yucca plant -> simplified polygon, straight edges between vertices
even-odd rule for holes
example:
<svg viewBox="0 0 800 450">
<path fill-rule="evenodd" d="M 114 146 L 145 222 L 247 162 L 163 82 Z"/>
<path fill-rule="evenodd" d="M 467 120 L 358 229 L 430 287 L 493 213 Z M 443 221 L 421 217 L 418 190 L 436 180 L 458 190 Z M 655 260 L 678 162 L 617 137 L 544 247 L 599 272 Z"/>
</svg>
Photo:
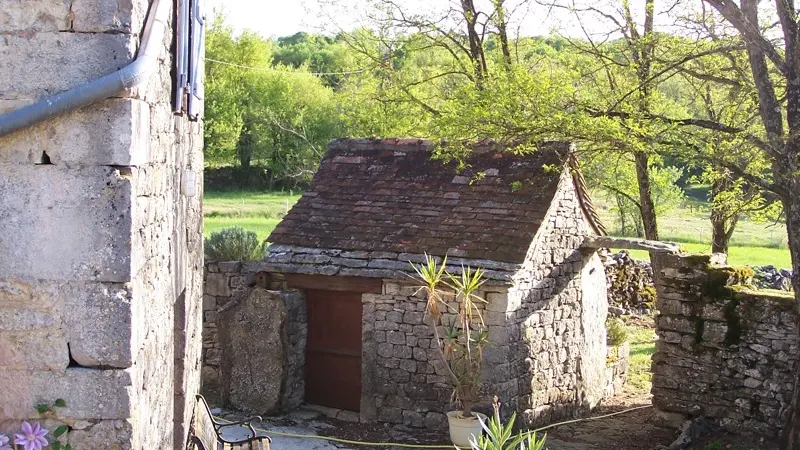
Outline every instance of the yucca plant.
<svg viewBox="0 0 800 450">
<path fill-rule="evenodd" d="M 453 387 L 453 403 L 459 406 L 463 417 L 472 417 L 472 407 L 477 397 L 480 381 L 484 346 L 488 344 L 488 334 L 478 304 L 486 301 L 476 294 L 484 283 L 483 270 L 462 267 L 460 274 L 456 276 L 446 272 L 446 257 L 439 265 L 432 256 L 425 254 L 426 260 L 424 264 L 416 265 L 410 263 L 416 274 L 416 279 L 422 283 L 420 289 L 425 291 L 427 300 L 425 322 L 431 327 L 440 357 L 443 362 Z M 452 310 L 444 300 L 445 290 L 452 291 L 458 303 L 458 310 Z M 455 319 L 447 323 L 442 323 L 443 311 L 455 314 Z"/>
<path fill-rule="evenodd" d="M 472 450 L 543 450 L 546 440 L 546 434 L 539 440 L 534 432 L 521 432 L 514 436 L 512 435 L 513 429 L 513 425 L 516 419 L 516 414 L 512 414 L 510 421 L 504 425 L 501 420 L 500 415 L 500 405 L 499 398 L 495 396 L 493 402 L 493 408 L 494 412 L 491 418 L 486 421 L 480 418 L 481 426 L 484 432 L 479 438 L 470 440 L 470 446 Z"/>
</svg>

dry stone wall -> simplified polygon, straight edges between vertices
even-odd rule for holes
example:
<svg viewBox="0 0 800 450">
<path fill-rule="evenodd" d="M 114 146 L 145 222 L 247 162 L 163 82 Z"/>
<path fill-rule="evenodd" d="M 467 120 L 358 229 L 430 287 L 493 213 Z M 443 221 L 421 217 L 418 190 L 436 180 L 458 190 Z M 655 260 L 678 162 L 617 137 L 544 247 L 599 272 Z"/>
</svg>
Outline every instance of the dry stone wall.
<svg viewBox="0 0 800 450">
<path fill-rule="evenodd" d="M 661 273 L 656 278 L 659 316 L 657 320 L 658 339 L 653 360 L 653 404 L 663 411 L 690 416 L 704 416 L 718 420 L 722 427 L 734 432 L 749 431 L 776 437 L 787 417 L 793 390 L 793 370 L 797 361 L 797 315 L 792 297 L 778 292 L 748 291 L 727 286 L 736 281 L 737 271 L 730 268 L 709 266 L 710 257 L 698 256 L 658 255 Z"/>
<path fill-rule="evenodd" d="M 69 439 L 73 448 L 184 448 L 193 397 L 199 388 L 202 266 L 201 176 L 195 197 L 182 196 L 181 185 L 187 169 L 202 173 L 202 125 L 171 114 L 171 33 L 164 39 L 159 67 L 145 88 L 126 98 L 112 98 L 0 139 L 0 308 L 0 433 L 18 428 L 20 421 L 36 419 L 35 405 L 63 398 L 68 406 L 58 411 L 57 420 L 73 427 Z M 134 59 L 149 2 L 142 0 L 8 2 L 0 12 L 0 73 L 7 82 L 0 86 L 0 113 L 32 102 L 44 95 L 63 91 L 119 69 Z"/>
<path fill-rule="evenodd" d="M 605 277 L 599 257 L 592 251 L 585 252 L 580 249 L 584 236 L 590 233 L 569 175 L 565 173 L 547 216 L 529 253 L 525 267 L 515 275 L 514 286 L 503 296 L 490 303 L 500 308 L 487 314 L 492 341 L 497 343 L 486 357 L 503 366 L 515 382 L 499 386 L 507 398 L 506 403 L 515 405 L 526 425 L 533 426 L 570 416 L 595 406 L 602 398 L 606 382 L 606 348 L 604 323 L 606 315 Z"/>
<path fill-rule="evenodd" d="M 431 328 L 422 321 L 427 302 L 421 289 L 404 280 L 384 280 L 381 294 L 362 294 L 363 325 L 362 336 L 364 379 L 362 406 L 362 417 L 383 422 L 438 429 L 446 427 L 447 421 L 444 412 L 454 409 L 450 406 L 452 388 L 446 375 L 446 369 L 438 353 Z M 487 357 L 484 364 L 485 372 L 493 375 L 493 380 L 486 380 L 486 389 L 498 394 L 494 388 L 487 386 L 495 379 L 506 381 L 502 367 L 495 367 Z M 443 299 L 448 302 L 448 311 L 458 311 L 455 299 L 452 295 Z M 447 324 L 455 318 L 454 314 L 443 313 L 442 322 Z M 480 302 L 477 307 L 485 317 L 488 306 Z M 484 299 L 490 295 L 488 289 L 475 294 Z M 506 288 L 496 288 L 494 292 L 503 292 Z"/>
</svg>

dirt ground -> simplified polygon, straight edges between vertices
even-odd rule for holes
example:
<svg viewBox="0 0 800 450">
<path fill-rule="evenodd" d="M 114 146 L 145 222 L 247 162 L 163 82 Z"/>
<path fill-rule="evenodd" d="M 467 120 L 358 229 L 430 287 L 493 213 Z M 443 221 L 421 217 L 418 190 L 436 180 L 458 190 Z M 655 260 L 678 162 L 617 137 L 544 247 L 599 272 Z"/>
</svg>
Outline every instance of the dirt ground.
<svg viewBox="0 0 800 450">
<path fill-rule="evenodd" d="M 547 430 L 547 450 L 664 450 L 680 435 L 677 430 L 658 426 L 652 407 L 645 408 L 609 417 L 561 425 Z M 362 424 L 343 421 L 307 412 L 303 414 L 294 413 L 287 416 L 264 418 L 263 429 L 303 434 L 313 434 L 360 442 L 397 442 L 407 444 L 440 445 L 444 448 L 452 448 L 448 441 L 446 432 L 437 432 L 380 424 Z M 687 449 L 692 450 L 777 450 L 777 443 L 765 441 L 757 437 L 732 435 L 720 432 L 716 432 L 697 440 Z M 288 438 L 272 435 L 277 440 L 272 444 L 275 450 L 296 450 L 370 449 L 399 450 L 403 447 L 388 445 L 357 445 L 349 443 Z M 649 399 L 638 393 L 627 392 L 619 396 L 612 402 L 596 409 L 592 416 L 597 417 L 639 406 L 649 406 Z"/>
</svg>

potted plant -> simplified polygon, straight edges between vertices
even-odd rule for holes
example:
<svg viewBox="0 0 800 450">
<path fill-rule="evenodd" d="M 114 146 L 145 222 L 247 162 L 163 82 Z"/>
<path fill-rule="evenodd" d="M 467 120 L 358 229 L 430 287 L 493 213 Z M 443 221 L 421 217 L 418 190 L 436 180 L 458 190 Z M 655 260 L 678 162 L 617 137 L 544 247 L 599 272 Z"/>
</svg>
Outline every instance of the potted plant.
<svg viewBox="0 0 800 450">
<path fill-rule="evenodd" d="M 472 407 L 476 401 L 480 385 L 483 356 L 483 349 L 488 343 L 488 333 L 477 305 L 486 301 L 477 295 L 477 291 L 485 283 L 483 270 L 463 266 L 460 274 L 454 275 L 446 272 L 446 256 L 440 266 L 432 256 L 426 255 L 426 262 L 418 266 L 411 264 L 426 295 L 427 301 L 424 322 L 431 327 L 437 351 L 453 388 L 452 402 L 460 408 L 447 413 L 451 442 L 459 447 L 470 447 L 470 440 L 479 437 L 482 429 L 479 417 L 485 420 L 486 416 L 472 411 Z M 443 299 L 446 291 L 451 291 L 457 303 L 457 311 Z"/>
</svg>

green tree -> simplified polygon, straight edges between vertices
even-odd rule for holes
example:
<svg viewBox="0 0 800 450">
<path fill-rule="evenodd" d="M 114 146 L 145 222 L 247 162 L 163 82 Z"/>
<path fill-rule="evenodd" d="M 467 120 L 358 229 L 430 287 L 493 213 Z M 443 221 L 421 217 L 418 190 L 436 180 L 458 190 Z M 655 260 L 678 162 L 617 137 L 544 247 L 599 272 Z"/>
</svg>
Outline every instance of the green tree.
<svg viewBox="0 0 800 450">
<path fill-rule="evenodd" d="M 251 84 L 251 70 L 266 70 L 270 68 L 273 46 L 272 42 L 246 30 L 240 36 L 234 37 L 232 28 L 226 24 L 223 15 L 217 15 L 208 30 L 206 40 L 206 84 L 204 152 L 207 160 L 214 162 L 229 163 L 238 152 L 241 166 L 249 166 L 247 153 L 239 153 L 242 131 L 246 126 L 242 105 L 249 97 L 252 90 Z M 247 70 L 241 67 L 251 67 L 255 69 Z"/>
</svg>

